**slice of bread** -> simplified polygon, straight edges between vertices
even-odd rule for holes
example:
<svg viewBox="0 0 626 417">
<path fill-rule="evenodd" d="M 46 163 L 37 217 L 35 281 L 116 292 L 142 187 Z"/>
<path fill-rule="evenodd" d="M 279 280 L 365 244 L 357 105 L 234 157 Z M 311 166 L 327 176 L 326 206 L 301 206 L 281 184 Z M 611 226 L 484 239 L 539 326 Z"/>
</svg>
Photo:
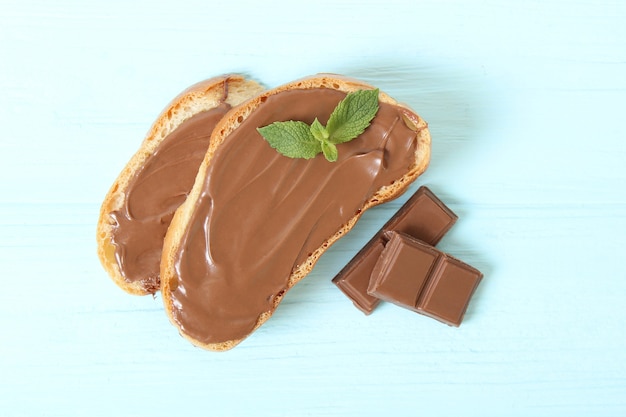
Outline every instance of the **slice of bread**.
<svg viewBox="0 0 626 417">
<path fill-rule="evenodd" d="M 198 83 L 188 88 L 171 101 L 158 117 L 152 126 L 137 152 L 132 157 L 111 187 L 101 207 L 97 230 L 98 256 L 104 268 L 116 284 L 130 294 L 139 295 L 154 294 L 160 287 L 159 276 L 160 252 L 167 227 L 179 200 L 183 199 L 193 183 L 198 168 L 190 167 L 186 178 L 178 172 L 178 177 L 171 176 L 171 181 L 187 181 L 177 186 L 177 196 L 163 195 L 159 197 L 165 200 L 173 200 L 161 207 L 154 220 L 157 224 L 145 225 L 143 220 L 130 214 L 128 195 L 135 181 L 141 183 L 141 176 L 146 166 L 162 164 L 163 152 L 158 152 L 160 145 L 184 122 L 198 114 L 218 109 L 212 120 L 217 120 L 231 107 L 235 107 L 263 90 L 260 85 L 239 75 L 221 75 Z M 125 252 L 137 251 L 131 246 L 139 244 L 150 246 L 150 253 L 139 253 L 140 260 L 125 256 Z M 197 162 L 199 166 L 208 145 L 208 140 L 204 140 L 195 152 L 202 151 Z M 216 122 L 207 123 L 202 134 L 208 138 Z M 152 227 L 152 232 L 145 236 L 141 235 L 148 227 Z M 122 242 L 117 236 L 125 236 L 126 242 Z M 131 274 L 129 264 L 136 263 Z"/>
<path fill-rule="evenodd" d="M 366 209 L 397 197 L 426 169 L 430 159 L 431 139 L 426 122 L 412 110 L 384 93 L 379 93 L 379 103 L 392 106 L 402 115 L 399 119 L 413 132 L 411 154 L 388 155 L 386 151 L 375 150 L 391 160 L 399 158 L 409 161 L 404 171 L 392 180 L 363 196 L 363 202 L 344 223 L 332 230 L 314 250 L 301 251 L 300 259 L 292 265 L 285 265 L 291 272 L 284 277 L 280 288 L 270 294 L 260 293 L 255 296 L 268 300 L 269 306 L 255 317 L 250 329 L 233 337 L 204 337 L 203 331 L 208 329 L 195 328 L 195 319 L 204 320 L 206 315 L 205 307 L 214 307 L 218 316 L 231 308 L 230 299 L 243 299 L 242 304 L 254 303 L 255 294 L 235 294 L 215 299 L 200 299 L 198 304 L 186 309 L 186 298 L 206 293 L 206 285 L 212 285 L 216 278 L 206 274 L 194 278 L 193 285 L 187 285 L 180 277 L 181 250 L 185 253 L 189 230 L 205 230 L 212 221 L 219 222 L 214 227 L 223 227 L 219 220 L 200 216 L 196 212 L 203 197 L 205 183 L 214 166 L 221 166 L 220 158 L 231 158 L 228 153 L 220 152 L 221 148 L 231 146 L 238 129 L 249 119 L 254 120 L 255 113 L 271 102 L 273 96 L 286 92 L 323 89 L 347 93 L 373 87 L 360 81 L 334 74 L 320 74 L 289 83 L 272 90 L 266 91 L 244 103 L 220 121 L 213 132 L 210 145 L 200 168 L 194 185 L 187 199 L 176 212 L 166 235 L 161 262 L 161 289 L 166 312 L 183 337 L 200 347 L 216 351 L 223 351 L 235 346 L 270 318 L 287 291 L 307 275 L 327 248 L 351 229 Z M 195 265 L 213 261 L 213 253 L 232 243 L 225 241 L 208 241 L 213 237 L 206 234 L 206 241 L 208 246 L 207 253 L 199 259 L 186 259 L 184 264 Z M 231 282 L 217 283 L 235 291 L 242 291 L 238 275 L 218 278 Z M 259 236 L 237 236 L 238 230 L 229 230 L 233 239 L 246 244 L 248 240 L 259 239 Z M 275 232 L 288 237 L 296 229 L 293 224 Z M 236 180 L 231 177 L 213 178 L 219 186 Z M 251 165 L 255 163 L 254 157 L 248 156 L 237 163 Z M 256 263 L 256 259 L 239 259 L 242 265 Z M 325 198 L 329 200 L 341 200 L 344 196 L 340 194 Z M 340 158 L 345 149 L 343 144 L 338 146 Z M 266 168 L 259 165 L 259 175 L 264 175 Z M 270 279 L 258 274 L 254 280 Z M 243 223 L 246 218 L 244 205 L 241 218 Z M 268 204 L 267 201 L 259 201 L 259 206 Z M 298 170 L 295 176 L 299 175 L 304 170 Z M 255 206 L 249 206 L 250 211 L 255 210 Z M 258 141 L 264 141 L 259 134 Z M 318 221 L 314 227 L 321 227 Z M 309 197 L 314 202 L 317 197 Z M 324 158 L 321 154 L 315 158 Z M 227 328 L 230 323 L 223 323 Z M 268 194 L 267 199 L 274 198 Z M 317 115 L 312 113 L 311 119 Z"/>
</svg>

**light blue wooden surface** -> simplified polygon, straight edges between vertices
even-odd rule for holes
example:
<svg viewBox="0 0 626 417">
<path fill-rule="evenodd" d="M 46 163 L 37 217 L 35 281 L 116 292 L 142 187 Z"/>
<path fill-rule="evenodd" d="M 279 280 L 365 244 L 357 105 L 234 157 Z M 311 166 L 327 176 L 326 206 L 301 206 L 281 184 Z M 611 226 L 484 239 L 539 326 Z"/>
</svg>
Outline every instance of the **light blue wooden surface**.
<svg viewBox="0 0 626 417">
<path fill-rule="evenodd" d="M 622 1 L 322 1 L 318 2 L 266 1 L 89 2 L 0 1 L 0 271 L 0 416 L 415 416 L 626 416 L 626 266 L 625 127 L 626 93 L 626 4 Z M 342 73 L 367 80 L 413 107 L 429 122 L 434 140 L 431 167 L 411 189 L 427 183 L 461 218 L 439 246 L 484 271 L 485 277 L 459 330 L 385 304 L 370 317 L 362 316 L 329 280 L 409 196 L 368 212 L 354 230 L 327 253 L 310 276 L 290 292 L 272 319 L 235 350 L 219 354 L 198 350 L 182 339 L 165 317 L 160 298 L 128 296 L 111 283 L 95 257 L 95 225 L 102 198 L 160 110 L 178 92 L 194 82 L 224 72 L 242 72 L 270 86 L 321 71 Z"/>
</svg>

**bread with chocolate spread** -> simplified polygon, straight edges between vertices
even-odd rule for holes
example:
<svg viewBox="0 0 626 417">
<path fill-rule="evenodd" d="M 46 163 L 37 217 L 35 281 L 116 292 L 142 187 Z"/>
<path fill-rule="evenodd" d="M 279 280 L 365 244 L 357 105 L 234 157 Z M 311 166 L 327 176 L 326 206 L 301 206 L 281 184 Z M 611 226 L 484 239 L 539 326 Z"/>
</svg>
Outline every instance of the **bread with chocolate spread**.
<svg viewBox="0 0 626 417">
<path fill-rule="evenodd" d="M 382 92 L 378 95 L 379 109 L 369 127 L 354 140 L 337 145 L 338 155 L 336 162 L 328 162 L 321 153 L 312 159 L 294 159 L 281 155 L 264 140 L 256 129 L 276 121 L 296 120 L 311 124 L 316 117 L 321 123 L 326 123 L 332 110 L 349 92 L 374 88 L 360 81 L 336 75 L 321 74 L 295 81 L 257 95 L 229 113 L 217 125 L 212 134 L 209 147 L 188 198 L 177 210 L 165 237 L 161 267 L 161 289 L 166 313 L 182 335 L 194 344 L 206 349 L 220 351 L 234 347 L 269 319 L 289 289 L 306 276 L 323 253 L 352 228 L 366 209 L 399 196 L 427 167 L 430 157 L 431 138 L 425 121 L 411 109 Z"/>
<path fill-rule="evenodd" d="M 193 184 L 199 166 L 209 145 L 210 134 L 218 121 L 232 108 L 260 92 L 263 88 L 255 82 L 238 75 L 224 75 L 209 79 L 191 86 L 176 97 L 162 112 L 152 126 L 137 152 L 132 157 L 111 187 L 101 207 L 97 230 L 98 256 L 103 266 L 115 283 L 127 292 L 136 295 L 154 294 L 160 287 L 159 270 L 163 238 L 175 210 L 185 199 Z"/>
</svg>

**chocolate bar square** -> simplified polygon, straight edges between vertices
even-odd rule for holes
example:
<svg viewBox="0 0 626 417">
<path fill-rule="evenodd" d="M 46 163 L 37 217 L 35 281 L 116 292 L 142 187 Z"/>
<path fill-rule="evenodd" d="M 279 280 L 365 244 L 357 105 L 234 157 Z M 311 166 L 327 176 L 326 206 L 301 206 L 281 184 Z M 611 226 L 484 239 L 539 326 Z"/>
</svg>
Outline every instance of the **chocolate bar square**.
<svg viewBox="0 0 626 417">
<path fill-rule="evenodd" d="M 378 259 L 384 248 L 385 241 L 382 236 L 378 235 L 378 239 L 370 241 L 340 273 L 333 281 L 343 293 L 351 299 L 356 307 L 366 314 L 370 314 L 381 300 L 366 293 L 369 283 L 371 273 Z"/>
<path fill-rule="evenodd" d="M 438 269 L 432 274 L 429 284 L 422 293 L 417 305 L 419 312 L 453 326 L 459 326 L 462 321 L 471 297 L 482 278 L 482 273 L 470 266 L 445 254 Z"/>
<path fill-rule="evenodd" d="M 459 326 L 475 289 L 482 278 L 482 273 L 470 266 L 440 251 L 433 247 L 410 236 L 395 232 L 388 233 L 390 239 L 373 269 L 368 289 L 369 294 L 441 321 L 452 326 Z"/>
<path fill-rule="evenodd" d="M 372 271 L 367 293 L 382 300 L 394 303 L 403 307 L 416 310 L 418 298 L 426 281 L 439 258 L 440 253 L 435 248 L 424 245 L 413 245 L 406 242 L 402 235 L 392 233 L 391 238 L 382 252 Z"/>
</svg>

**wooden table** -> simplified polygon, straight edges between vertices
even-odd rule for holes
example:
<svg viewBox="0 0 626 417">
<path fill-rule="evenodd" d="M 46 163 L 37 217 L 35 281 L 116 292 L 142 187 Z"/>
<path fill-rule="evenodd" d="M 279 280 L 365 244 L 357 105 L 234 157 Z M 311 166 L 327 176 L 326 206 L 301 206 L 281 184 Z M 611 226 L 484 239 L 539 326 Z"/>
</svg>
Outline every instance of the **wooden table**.
<svg viewBox="0 0 626 417">
<path fill-rule="evenodd" d="M 28 1 L 0 2 L 0 258 L 2 290 L 0 294 L 0 414 L 4 416 L 602 416 L 626 416 L 626 194 L 626 3 L 622 1 L 442 1 L 380 0 L 307 2 L 269 1 L 88 2 L 64 0 L 52 2 Z M 219 354 L 193 348 L 167 321 L 160 298 L 128 296 L 112 284 L 95 256 L 95 228 L 100 203 L 111 183 L 137 147 L 157 114 L 174 95 L 195 81 L 226 72 L 243 72 L 270 87 L 316 72 L 337 72 L 366 80 L 416 109 L 429 123 L 434 141 L 430 168 L 402 198 L 367 212 L 352 232 L 326 253 L 311 275 L 290 292 L 272 319 L 236 349 Z M 456 329 L 385 303 L 366 318 L 329 280 L 422 183 L 428 186 L 459 215 L 459 220 L 438 247 L 482 270 L 485 276 L 472 301 L 463 325 Z"/>
</svg>

